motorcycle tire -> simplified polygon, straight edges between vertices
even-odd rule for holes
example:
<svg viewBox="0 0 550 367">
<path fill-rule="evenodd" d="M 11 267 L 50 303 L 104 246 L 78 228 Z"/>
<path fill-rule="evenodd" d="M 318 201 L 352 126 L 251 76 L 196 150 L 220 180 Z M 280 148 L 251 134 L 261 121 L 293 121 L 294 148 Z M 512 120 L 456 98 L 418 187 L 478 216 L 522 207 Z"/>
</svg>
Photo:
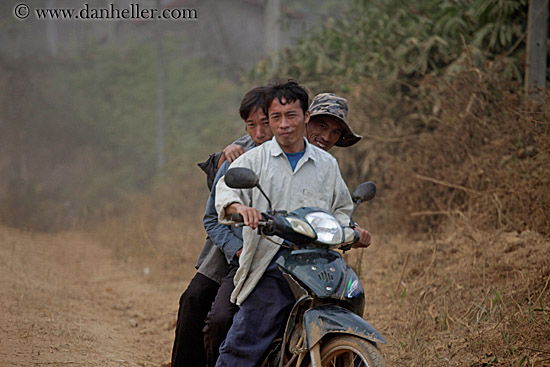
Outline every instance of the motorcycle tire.
<svg viewBox="0 0 550 367">
<path fill-rule="evenodd" d="M 356 337 L 348 335 L 343 335 L 332 338 L 321 346 L 321 362 L 322 367 L 384 367 L 385 364 L 379 351 L 374 344 L 366 340 Z"/>
</svg>

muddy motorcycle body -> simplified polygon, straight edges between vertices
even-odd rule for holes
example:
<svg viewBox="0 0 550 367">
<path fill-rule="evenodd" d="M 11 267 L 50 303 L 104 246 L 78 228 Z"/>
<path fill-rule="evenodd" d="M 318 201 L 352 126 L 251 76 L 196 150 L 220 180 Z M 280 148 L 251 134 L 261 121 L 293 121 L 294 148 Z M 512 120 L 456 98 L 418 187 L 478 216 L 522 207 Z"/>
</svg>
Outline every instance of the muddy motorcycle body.
<svg viewBox="0 0 550 367">
<path fill-rule="evenodd" d="M 376 189 L 372 182 L 367 182 L 358 186 L 352 196 L 355 205 L 351 214 L 349 226 L 342 226 L 331 213 L 319 208 L 305 207 L 289 212 L 282 210 L 272 210 L 270 200 L 263 191 L 254 172 L 245 168 L 234 168 L 227 171 L 225 181 L 229 187 L 241 189 L 258 188 L 269 202 L 269 209 L 267 213 L 262 213 L 263 218 L 258 227 L 258 234 L 279 237 L 290 250 L 277 260 L 277 264 L 290 285 L 296 300 L 287 318 L 282 337 L 273 342 L 261 367 L 339 366 L 354 367 L 380 367 L 385 366 L 377 346 L 386 342 L 377 330 L 362 318 L 365 300 L 365 294 L 359 278 L 335 249 L 348 250 L 359 240 L 359 234 L 354 229 L 353 215 L 360 203 L 370 200 L 375 196 Z M 233 221 L 242 221 L 242 217 L 234 216 Z"/>
<path fill-rule="evenodd" d="M 377 348 L 377 344 L 386 344 L 385 340 L 375 328 L 362 318 L 365 297 L 363 288 L 356 274 L 346 263 L 338 252 L 328 249 L 311 247 L 300 249 L 295 249 L 280 257 L 276 262 L 289 283 L 294 294 L 297 299 L 288 317 L 284 333 L 281 339 L 275 341 L 263 365 L 271 367 L 295 366 L 383 366 L 384 363 Z"/>
</svg>

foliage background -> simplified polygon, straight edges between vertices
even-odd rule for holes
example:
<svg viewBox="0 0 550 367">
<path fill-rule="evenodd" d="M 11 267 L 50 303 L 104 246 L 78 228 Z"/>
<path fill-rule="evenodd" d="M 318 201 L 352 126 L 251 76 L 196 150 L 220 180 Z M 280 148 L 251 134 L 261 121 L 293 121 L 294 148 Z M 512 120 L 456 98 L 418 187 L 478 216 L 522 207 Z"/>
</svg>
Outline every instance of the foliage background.
<svg viewBox="0 0 550 367">
<path fill-rule="evenodd" d="M 396 221 L 412 231 L 435 229 L 443 218 L 465 212 L 474 220 L 493 228 L 530 228 L 546 234 L 550 232 L 547 182 L 548 148 L 548 113 L 544 106 L 531 106 L 524 101 L 522 91 L 525 55 L 527 1 L 440 1 L 353 1 L 351 10 L 341 19 L 332 19 L 314 29 L 294 47 L 286 50 L 276 59 L 266 59 L 257 64 L 251 75 L 254 80 L 262 81 L 288 74 L 309 86 L 313 94 L 329 90 L 350 98 L 352 122 L 367 139 L 355 148 L 336 152 L 349 186 L 367 178 L 373 179 L 382 191 L 386 216 L 381 220 L 395 225 Z M 526 195 L 538 199 L 525 201 Z"/>
</svg>

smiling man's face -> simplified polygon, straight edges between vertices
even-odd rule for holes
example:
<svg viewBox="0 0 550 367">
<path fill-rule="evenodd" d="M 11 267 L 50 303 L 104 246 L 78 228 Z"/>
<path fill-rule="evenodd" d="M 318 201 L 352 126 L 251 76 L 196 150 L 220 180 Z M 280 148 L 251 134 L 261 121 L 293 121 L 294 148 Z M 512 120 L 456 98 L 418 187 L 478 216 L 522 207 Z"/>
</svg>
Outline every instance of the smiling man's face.
<svg viewBox="0 0 550 367">
<path fill-rule="evenodd" d="M 328 115 L 317 115 L 310 118 L 310 120 L 306 125 L 306 136 L 309 142 L 326 151 L 333 147 L 340 138 L 343 132 L 343 128 L 336 118 Z"/>
</svg>

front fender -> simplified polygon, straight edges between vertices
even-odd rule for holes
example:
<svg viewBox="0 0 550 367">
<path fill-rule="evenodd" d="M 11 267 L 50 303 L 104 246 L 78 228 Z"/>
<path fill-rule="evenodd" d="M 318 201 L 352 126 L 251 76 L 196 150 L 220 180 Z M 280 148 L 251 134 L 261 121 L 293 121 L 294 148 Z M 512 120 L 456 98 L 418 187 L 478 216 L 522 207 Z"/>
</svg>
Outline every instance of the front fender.
<svg viewBox="0 0 550 367">
<path fill-rule="evenodd" d="M 311 348 L 322 339 L 325 335 L 335 333 L 352 335 L 377 343 L 386 344 L 385 340 L 379 332 L 361 317 L 344 308 L 334 305 L 324 305 L 307 310 L 304 315 L 307 348 Z"/>
</svg>

